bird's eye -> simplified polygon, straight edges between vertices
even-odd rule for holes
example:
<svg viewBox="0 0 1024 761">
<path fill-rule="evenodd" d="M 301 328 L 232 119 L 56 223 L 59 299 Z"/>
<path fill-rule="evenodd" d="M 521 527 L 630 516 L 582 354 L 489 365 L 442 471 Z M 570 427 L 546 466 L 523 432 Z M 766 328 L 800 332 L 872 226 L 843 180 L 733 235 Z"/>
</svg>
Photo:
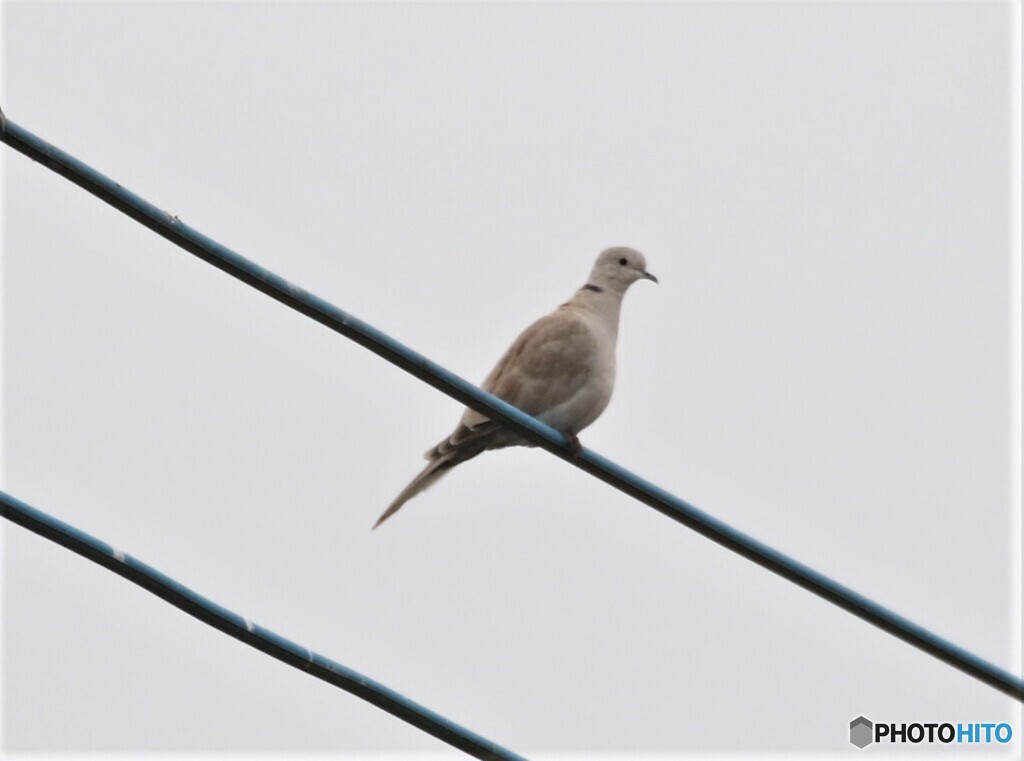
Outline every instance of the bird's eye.
<svg viewBox="0 0 1024 761">
<path fill-rule="evenodd" d="M 620 266 L 626 266 L 627 264 L 627 259 L 625 258 L 619 258 L 618 262 Z"/>
</svg>

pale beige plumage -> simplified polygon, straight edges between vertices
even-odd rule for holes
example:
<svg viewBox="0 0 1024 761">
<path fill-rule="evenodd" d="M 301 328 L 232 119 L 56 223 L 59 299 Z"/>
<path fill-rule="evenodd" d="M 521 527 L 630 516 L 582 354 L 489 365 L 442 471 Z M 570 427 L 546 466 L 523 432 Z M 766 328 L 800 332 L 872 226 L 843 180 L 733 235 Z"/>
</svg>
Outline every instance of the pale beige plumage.
<svg viewBox="0 0 1024 761">
<path fill-rule="evenodd" d="M 596 420 L 610 401 L 615 375 L 615 350 L 621 301 L 628 286 L 640 279 L 658 280 L 646 272 L 646 261 L 638 251 L 623 246 L 602 251 L 591 272 L 590 279 L 569 301 L 528 327 L 512 344 L 482 384 L 482 388 L 575 439 L 576 434 Z M 453 467 L 485 451 L 516 445 L 528 445 L 526 441 L 468 407 L 454 432 L 424 454 L 429 463 L 397 497 L 374 524 L 375 529 L 408 501 L 437 481 Z"/>
</svg>

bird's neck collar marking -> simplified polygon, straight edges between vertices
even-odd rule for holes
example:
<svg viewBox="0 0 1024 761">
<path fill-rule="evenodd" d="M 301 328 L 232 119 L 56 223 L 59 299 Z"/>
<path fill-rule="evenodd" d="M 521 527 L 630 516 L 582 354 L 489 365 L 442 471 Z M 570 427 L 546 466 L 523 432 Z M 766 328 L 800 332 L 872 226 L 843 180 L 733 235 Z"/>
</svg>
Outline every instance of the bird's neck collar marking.
<svg viewBox="0 0 1024 761">
<path fill-rule="evenodd" d="M 581 290 L 585 290 L 590 291 L 597 293 L 603 293 L 604 289 L 598 286 L 588 283 L 582 286 Z"/>
</svg>

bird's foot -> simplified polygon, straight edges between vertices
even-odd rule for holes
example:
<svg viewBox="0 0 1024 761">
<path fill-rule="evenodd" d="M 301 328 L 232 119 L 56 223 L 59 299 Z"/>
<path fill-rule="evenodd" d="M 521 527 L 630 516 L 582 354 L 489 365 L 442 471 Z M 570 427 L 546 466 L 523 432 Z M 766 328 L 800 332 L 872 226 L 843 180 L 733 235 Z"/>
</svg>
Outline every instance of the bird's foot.
<svg viewBox="0 0 1024 761">
<path fill-rule="evenodd" d="M 576 434 L 565 431 L 561 431 L 566 440 L 566 447 L 571 455 L 575 458 L 581 454 L 583 447 Z"/>
</svg>

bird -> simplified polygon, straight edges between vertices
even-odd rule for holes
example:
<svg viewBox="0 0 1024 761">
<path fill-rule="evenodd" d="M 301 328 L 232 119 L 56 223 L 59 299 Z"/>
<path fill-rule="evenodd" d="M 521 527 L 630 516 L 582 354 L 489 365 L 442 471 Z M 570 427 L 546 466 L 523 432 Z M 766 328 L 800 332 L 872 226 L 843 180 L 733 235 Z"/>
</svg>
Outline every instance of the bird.
<svg viewBox="0 0 1024 761">
<path fill-rule="evenodd" d="M 585 284 L 566 302 L 525 329 L 511 345 L 482 384 L 482 388 L 563 433 L 574 455 L 581 451 L 578 434 L 600 416 L 611 399 L 616 369 L 615 355 L 622 298 L 630 286 L 639 280 L 659 281 L 648 271 L 644 255 L 632 247 L 614 246 L 600 252 Z M 486 451 L 513 446 L 534 446 L 530 442 L 472 408 L 467 408 L 454 431 L 424 454 L 427 464 L 390 504 L 373 526 L 374 530 L 397 512 L 407 501 L 427 489 L 455 467 Z"/>
</svg>

